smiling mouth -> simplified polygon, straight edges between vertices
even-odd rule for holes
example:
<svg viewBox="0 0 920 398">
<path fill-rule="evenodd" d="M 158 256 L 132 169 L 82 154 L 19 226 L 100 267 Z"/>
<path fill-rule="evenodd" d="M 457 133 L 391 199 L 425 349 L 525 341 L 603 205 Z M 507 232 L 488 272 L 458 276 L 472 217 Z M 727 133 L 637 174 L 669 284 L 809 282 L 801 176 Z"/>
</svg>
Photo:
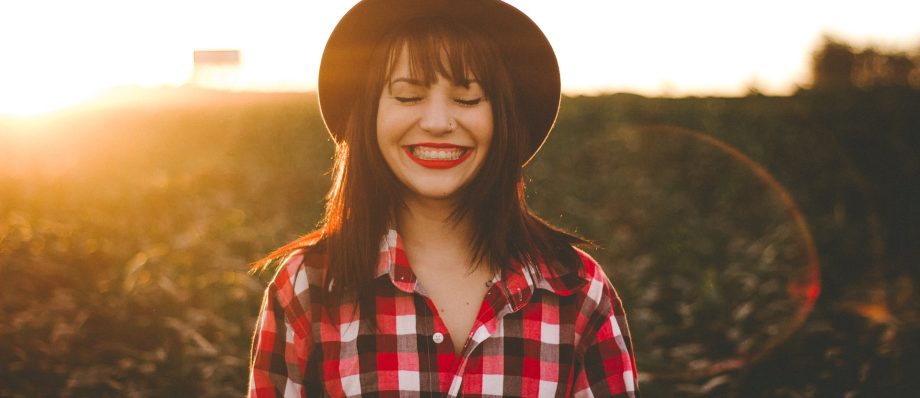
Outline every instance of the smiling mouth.
<svg viewBox="0 0 920 398">
<path fill-rule="evenodd" d="M 441 169 L 450 168 L 460 164 L 467 159 L 472 152 L 472 148 L 446 144 L 435 145 L 423 144 L 420 145 L 411 145 L 404 147 L 405 151 L 413 161 L 424 167 L 428 168 Z"/>
<path fill-rule="evenodd" d="M 424 160 L 456 160 L 461 158 L 468 150 L 468 148 L 459 147 L 439 148 L 423 146 L 418 145 L 416 146 L 411 146 L 410 149 L 413 155 L 418 158 Z"/>
</svg>

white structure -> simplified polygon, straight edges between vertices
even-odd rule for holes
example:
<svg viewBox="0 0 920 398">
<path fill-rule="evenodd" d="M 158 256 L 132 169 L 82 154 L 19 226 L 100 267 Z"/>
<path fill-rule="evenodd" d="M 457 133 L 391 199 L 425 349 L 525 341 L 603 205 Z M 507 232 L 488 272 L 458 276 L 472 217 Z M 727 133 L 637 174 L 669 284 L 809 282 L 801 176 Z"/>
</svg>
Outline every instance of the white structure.
<svg viewBox="0 0 920 398">
<path fill-rule="evenodd" d="M 189 81 L 191 85 L 204 88 L 219 89 L 235 89 L 239 86 L 241 54 L 239 50 L 196 50 L 193 55 L 194 61 L 194 69 Z"/>
</svg>

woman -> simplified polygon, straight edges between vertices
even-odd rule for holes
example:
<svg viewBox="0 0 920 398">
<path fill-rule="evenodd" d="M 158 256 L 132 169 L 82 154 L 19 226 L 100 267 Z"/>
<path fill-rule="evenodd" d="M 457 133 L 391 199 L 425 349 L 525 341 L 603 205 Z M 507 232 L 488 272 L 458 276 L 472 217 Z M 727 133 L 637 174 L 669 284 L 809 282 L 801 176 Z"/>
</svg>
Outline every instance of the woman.
<svg viewBox="0 0 920 398">
<path fill-rule="evenodd" d="M 254 338 L 250 396 L 637 396 L 635 367 L 622 304 L 600 267 L 586 254 L 572 247 L 584 241 L 544 222 L 529 211 L 524 200 L 522 168 L 543 143 L 555 119 L 560 97 L 558 68 L 553 50 L 535 23 L 514 8 L 497 0 L 363 0 L 345 15 L 330 36 L 320 65 L 319 94 L 323 117 L 336 143 L 334 175 L 322 228 L 274 252 L 261 264 L 280 262 L 278 273 L 268 288 Z"/>
</svg>

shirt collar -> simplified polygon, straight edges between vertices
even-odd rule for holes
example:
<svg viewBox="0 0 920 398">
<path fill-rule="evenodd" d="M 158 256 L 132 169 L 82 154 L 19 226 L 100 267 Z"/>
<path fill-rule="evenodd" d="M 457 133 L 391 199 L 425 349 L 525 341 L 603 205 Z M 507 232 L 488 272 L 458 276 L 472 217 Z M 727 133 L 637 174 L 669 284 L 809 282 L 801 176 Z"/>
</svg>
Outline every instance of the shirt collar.
<svg viewBox="0 0 920 398">
<path fill-rule="evenodd" d="M 389 229 L 381 242 L 380 257 L 378 263 L 376 276 L 379 278 L 384 275 L 388 275 L 394 286 L 403 291 L 409 293 L 415 292 L 417 281 L 414 273 L 411 269 L 401 238 L 398 234 L 395 229 Z"/>
<path fill-rule="evenodd" d="M 537 264 L 529 263 L 525 265 L 513 260 L 511 267 L 507 267 L 500 279 L 504 291 L 515 310 L 527 303 L 537 288 L 562 296 L 570 295 L 587 281 L 582 266 L 575 272 L 559 273 L 541 260 Z M 416 277 L 410 266 L 401 238 L 395 229 L 389 229 L 382 241 L 376 276 L 380 277 L 387 274 L 395 287 L 407 293 L 415 293 L 418 287 Z"/>
</svg>

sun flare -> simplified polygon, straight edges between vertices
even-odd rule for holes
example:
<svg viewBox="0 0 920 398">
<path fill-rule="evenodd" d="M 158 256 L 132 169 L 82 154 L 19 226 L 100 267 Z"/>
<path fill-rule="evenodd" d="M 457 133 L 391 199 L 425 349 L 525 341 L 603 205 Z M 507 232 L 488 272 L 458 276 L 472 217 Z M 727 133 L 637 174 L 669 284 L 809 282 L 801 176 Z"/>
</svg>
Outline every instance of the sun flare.
<svg viewBox="0 0 920 398">
<path fill-rule="evenodd" d="M 0 116 L 32 117 L 71 107 L 88 100 L 98 94 L 99 90 L 87 89 L 82 90 L 76 89 L 70 91 L 60 88 L 38 91 L 33 88 L 28 90 L 6 91 L 0 96 Z"/>
</svg>

